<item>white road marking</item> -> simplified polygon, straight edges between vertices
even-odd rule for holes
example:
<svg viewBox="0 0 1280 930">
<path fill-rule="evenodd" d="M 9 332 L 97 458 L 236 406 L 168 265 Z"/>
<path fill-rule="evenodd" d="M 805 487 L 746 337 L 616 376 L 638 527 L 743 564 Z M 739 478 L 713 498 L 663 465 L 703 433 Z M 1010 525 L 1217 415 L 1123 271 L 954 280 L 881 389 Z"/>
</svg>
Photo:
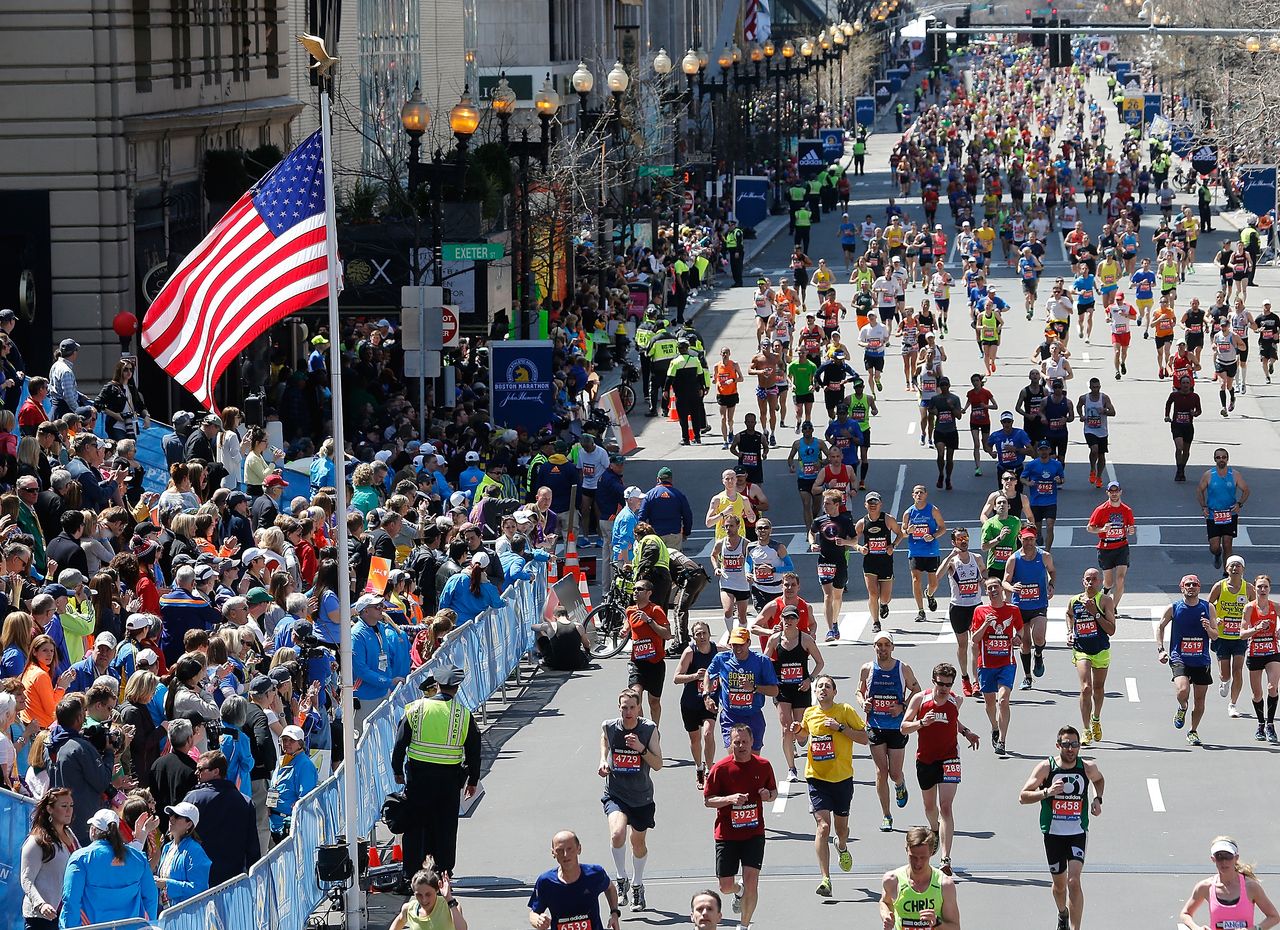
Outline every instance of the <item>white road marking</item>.
<svg viewBox="0 0 1280 930">
<path fill-rule="evenodd" d="M 1146 778 L 1147 788 L 1153 812 L 1161 813 L 1166 811 L 1158 779 L 1156 778 Z"/>
<path fill-rule="evenodd" d="M 896 484 L 895 491 L 891 506 L 888 512 L 892 515 L 896 515 L 900 512 L 899 508 L 904 487 L 907 469 L 906 464 L 900 464 Z"/>
<path fill-rule="evenodd" d="M 916 431 L 917 427 L 917 421 L 912 420 L 907 423 L 907 435 L 914 435 Z"/>
<path fill-rule="evenodd" d="M 869 611 L 850 611 L 842 614 L 837 622 L 837 628 L 840 630 L 840 642 L 857 642 L 863 638 L 871 619 Z"/>
<path fill-rule="evenodd" d="M 1087 363 L 1093 362 L 1091 356 L 1089 352 L 1085 351 L 1086 352 L 1082 352 L 1081 357 L 1082 362 Z"/>
<path fill-rule="evenodd" d="M 1238 524 L 1236 538 L 1233 542 L 1233 548 L 1249 547 L 1253 546 L 1247 527 Z"/>
<path fill-rule="evenodd" d="M 1147 547 L 1160 545 L 1160 527 L 1146 524 L 1136 526 L 1136 534 L 1135 541 L 1136 545 Z"/>
<path fill-rule="evenodd" d="M 778 794 L 772 805 L 771 813 L 776 814 L 782 814 L 785 810 L 790 793 L 791 783 L 788 781 L 784 781 L 779 786 Z"/>
<path fill-rule="evenodd" d="M 1118 483 L 1118 480 L 1113 463 L 1108 461 L 1106 468 L 1108 480 L 1108 482 L 1114 481 Z"/>
<path fill-rule="evenodd" d="M 1132 703 L 1136 703 L 1140 702 L 1138 691 L 1136 678 L 1128 677 L 1125 680 L 1126 690 L 1128 701 Z"/>
</svg>

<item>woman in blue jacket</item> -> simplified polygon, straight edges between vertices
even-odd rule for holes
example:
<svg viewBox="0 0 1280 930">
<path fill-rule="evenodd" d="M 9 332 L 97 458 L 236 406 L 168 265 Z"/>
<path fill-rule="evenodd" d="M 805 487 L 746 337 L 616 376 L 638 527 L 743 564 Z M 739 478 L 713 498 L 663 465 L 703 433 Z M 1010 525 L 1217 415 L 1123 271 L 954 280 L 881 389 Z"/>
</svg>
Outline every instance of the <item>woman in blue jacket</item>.
<svg viewBox="0 0 1280 930">
<path fill-rule="evenodd" d="M 453 609 L 457 615 L 457 628 L 471 621 L 486 609 L 502 607 L 504 603 L 500 592 L 496 586 L 487 580 L 489 557 L 485 552 L 476 552 L 471 559 L 469 567 L 456 574 L 446 582 L 439 599 L 439 609 Z"/>
<path fill-rule="evenodd" d="M 278 843 L 288 835 L 292 827 L 294 810 L 298 801 L 315 789 L 318 783 L 318 773 L 305 747 L 305 735 L 302 729 L 295 725 L 289 725 L 282 730 L 281 737 L 282 756 L 272 777 L 267 796 L 272 843 Z"/>
<path fill-rule="evenodd" d="M 79 927 L 98 923 L 136 919 L 152 920 L 158 916 L 158 891 L 149 863 L 142 852 L 126 844 L 120 832 L 118 815 L 110 809 L 101 809 L 88 819 L 90 843 L 71 854 L 67 864 L 63 882 L 63 902 L 58 924 L 62 928 Z"/>
<path fill-rule="evenodd" d="M 160 888 L 161 904 L 166 907 L 178 904 L 208 890 L 211 861 L 194 834 L 201 814 L 194 804 L 181 802 L 164 808 L 169 817 L 170 842 L 162 849 L 156 881 Z"/>
<path fill-rule="evenodd" d="M 220 709 L 220 714 L 223 726 L 218 747 L 227 759 L 228 765 L 227 779 L 238 788 L 243 796 L 252 802 L 251 772 L 253 767 L 252 745 L 248 735 L 243 730 L 248 714 L 248 702 L 241 695 L 233 695 L 224 699 Z"/>
</svg>

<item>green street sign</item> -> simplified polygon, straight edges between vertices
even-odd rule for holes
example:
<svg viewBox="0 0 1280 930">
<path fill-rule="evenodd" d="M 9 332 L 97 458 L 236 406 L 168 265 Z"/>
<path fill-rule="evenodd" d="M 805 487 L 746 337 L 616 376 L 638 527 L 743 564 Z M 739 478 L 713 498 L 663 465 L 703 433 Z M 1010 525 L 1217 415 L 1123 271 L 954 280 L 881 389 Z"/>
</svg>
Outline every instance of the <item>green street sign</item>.
<svg viewBox="0 0 1280 930">
<path fill-rule="evenodd" d="M 502 259 L 505 254 L 504 246 L 500 243 L 443 243 L 442 248 L 442 261 L 496 261 Z"/>
<path fill-rule="evenodd" d="M 655 177 L 672 177 L 674 173 L 674 165 L 640 165 L 638 172 L 638 178 Z"/>
</svg>

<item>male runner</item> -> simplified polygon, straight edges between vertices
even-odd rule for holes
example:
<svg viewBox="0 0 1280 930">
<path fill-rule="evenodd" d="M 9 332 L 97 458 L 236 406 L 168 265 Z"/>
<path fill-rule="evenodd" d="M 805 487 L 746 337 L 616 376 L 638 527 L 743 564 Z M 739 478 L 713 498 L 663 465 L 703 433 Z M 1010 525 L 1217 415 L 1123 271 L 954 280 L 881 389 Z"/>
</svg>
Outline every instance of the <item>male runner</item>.
<svg viewBox="0 0 1280 930">
<path fill-rule="evenodd" d="M 1204 713 L 1207 690 L 1212 681 L 1210 642 L 1218 637 L 1217 621 L 1212 604 L 1200 599 L 1201 588 L 1198 576 L 1188 573 L 1181 580 L 1182 599 L 1174 602 L 1166 609 L 1154 633 L 1159 661 L 1170 665 L 1178 708 L 1174 718 L 1174 727 L 1180 729 L 1185 725 L 1188 699 L 1192 699 L 1191 728 L 1186 738 L 1189 745 L 1201 746 L 1198 727 Z M 1166 650 L 1163 637 L 1166 627 L 1171 627 L 1169 646 Z"/>
<path fill-rule="evenodd" d="M 816 702 L 805 710 L 802 720 L 792 724 L 793 733 L 797 734 L 802 730 L 808 734 L 805 778 L 808 784 L 811 812 L 816 822 L 815 849 L 822 879 L 815 891 L 819 896 L 830 897 L 832 893 L 829 846 L 834 818 L 835 842 L 840 868 L 847 873 L 852 867 L 852 856 L 848 848 L 850 810 L 854 791 L 853 764 L 854 743 L 867 744 L 869 736 L 868 726 L 849 703 L 835 703 L 836 685 L 831 675 L 821 674 L 813 679 L 813 695 Z"/>
<path fill-rule="evenodd" d="M 957 673 L 953 665 L 943 662 L 934 667 L 932 676 L 933 688 L 928 692 L 918 693 L 910 699 L 902 725 L 904 734 L 918 733 L 916 762 L 917 778 L 930 828 L 939 835 L 942 871 L 951 876 L 951 845 L 954 832 L 953 801 L 961 779 L 961 766 L 958 747 L 958 735 L 964 735 L 972 750 L 978 747 L 981 738 L 959 721 L 959 709 L 964 697 L 954 694 L 953 687 Z"/>
<path fill-rule="evenodd" d="M 951 380 L 944 376 L 937 380 L 937 393 L 927 401 L 931 418 L 935 422 L 931 444 L 935 446 L 938 473 L 937 487 L 952 490 L 952 478 L 955 456 L 959 441 L 958 423 L 963 411 L 963 405 L 959 398 L 951 392 Z"/>
<path fill-rule="evenodd" d="M 778 392 L 777 377 L 780 364 L 779 356 L 773 354 L 771 345 L 767 340 L 762 342 L 758 353 L 752 357 L 747 374 L 757 378 L 756 394 L 759 411 L 759 422 L 762 427 L 766 427 L 771 440 L 777 428 L 778 410 Z"/>
<path fill-rule="evenodd" d="M 1242 474 L 1228 465 L 1229 455 L 1225 448 L 1220 447 L 1214 450 L 1214 467 L 1205 471 L 1197 485 L 1197 497 L 1205 518 L 1209 549 L 1213 556 L 1214 568 L 1220 568 L 1224 558 L 1229 559 L 1232 552 L 1233 540 L 1237 534 L 1239 515 L 1250 494 L 1250 489 Z"/>
<path fill-rule="evenodd" d="M 881 631 L 874 639 L 875 659 L 861 666 L 857 695 L 867 717 L 869 749 L 876 766 L 876 789 L 882 812 L 881 832 L 890 832 L 894 826 L 889 804 L 889 782 L 893 781 L 896 805 L 904 808 L 909 798 L 902 767 L 908 738 L 902 733 L 901 726 L 907 703 L 921 688 L 911 668 L 893 655 L 895 646 L 892 634 Z"/>
<path fill-rule="evenodd" d="M 639 697 L 648 693 L 649 717 L 656 727 L 660 722 L 662 709 L 661 700 L 665 679 L 664 642 L 672 637 L 672 631 L 664 609 L 652 600 L 655 586 L 651 581 L 641 579 L 634 584 L 635 604 L 626 610 L 626 620 L 630 633 L 632 645 L 628 667 L 628 688 Z"/>
<path fill-rule="evenodd" d="M 1226 576 L 1213 585 L 1207 599 L 1214 607 L 1218 622 L 1218 636 L 1213 642 L 1213 651 L 1219 661 L 1219 693 L 1221 697 L 1229 697 L 1228 717 L 1241 717 L 1236 705 L 1244 682 L 1245 662 L 1249 644 L 1241 635 L 1245 606 L 1255 600 L 1254 585 L 1244 580 L 1245 562 L 1240 555 L 1232 555 L 1226 561 Z"/>
<path fill-rule="evenodd" d="M 1080 695 L 1079 700 L 1082 723 L 1082 742 L 1086 745 L 1100 741 L 1103 733 L 1100 717 L 1105 696 L 1105 686 L 1110 660 L 1110 638 L 1117 631 L 1114 602 L 1110 595 L 1103 592 L 1101 570 L 1090 568 L 1083 573 L 1083 591 L 1068 601 L 1066 612 L 1067 644 L 1073 651 L 1073 659 L 1080 680 Z"/>
<path fill-rule="evenodd" d="M 867 380 L 871 382 L 873 397 L 880 386 L 885 364 L 885 348 L 889 341 L 890 335 L 888 328 L 879 322 L 877 310 L 869 310 L 867 324 L 860 328 L 858 336 L 858 344 L 864 351 L 864 366 L 867 370 Z"/>
<path fill-rule="evenodd" d="M 579 838 L 572 831 L 560 831 L 552 837 L 551 853 L 558 866 L 541 874 L 536 881 L 528 902 L 530 926 L 535 930 L 558 930 L 569 927 L 596 930 L 606 926 L 611 930 L 619 930 L 620 902 L 615 886 L 608 880 L 607 873 L 600 865 L 580 863 L 582 847 Z M 598 898 L 603 892 L 610 907 L 610 916 L 604 923 L 600 920 Z"/>
<path fill-rule="evenodd" d="M 906 535 L 913 593 L 918 611 L 916 622 L 923 622 L 926 618 L 924 601 L 927 596 L 929 611 L 937 611 L 936 593 L 938 585 L 937 569 L 940 562 L 940 547 L 938 539 L 946 530 L 946 524 L 939 508 L 927 501 L 928 490 L 922 485 L 916 485 L 912 491 L 912 505 L 903 512 L 901 524 Z"/>
<path fill-rule="evenodd" d="M 969 550 L 969 531 L 961 526 L 952 530 L 951 536 L 953 547 L 940 566 L 938 574 L 947 578 L 950 586 L 949 623 L 956 638 L 958 663 L 962 671 L 963 693 L 966 697 L 975 694 L 970 671 L 973 667 L 973 658 L 969 649 L 969 634 L 975 609 L 982 603 L 984 585 L 983 580 L 986 573 L 982 560 Z"/>
<path fill-rule="evenodd" d="M 1058 494 L 1064 480 L 1063 463 L 1052 457 L 1048 440 L 1041 440 L 1037 446 L 1037 457 L 1028 461 L 1022 470 L 1026 485 L 1026 493 L 1033 523 L 1042 533 L 1045 550 L 1052 550 L 1057 512 Z"/>
<path fill-rule="evenodd" d="M 1110 398 L 1100 390 L 1100 381 L 1096 376 L 1089 379 L 1089 391 L 1079 397 L 1076 406 L 1076 412 L 1084 427 L 1084 435 L 1089 451 L 1090 483 L 1098 487 L 1102 486 L 1102 479 L 1106 466 L 1106 456 L 1109 450 L 1109 429 L 1108 418 L 1117 414 Z"/>
<path fill-rule="evenodd" d="M 1170 393 L 1165 402 L 1165 421 L 1171 425 L 1171 433 L 1175 448 L 1175 482 L 1186 481 L 1185 471 L 1194 437 L 1195 426 L 1194 421 L 1202 412 L 1199 396 L 1194 390 L 1192 377 L 1187 376 L 1176 379 L 1176 389 Z"/>
<path fill-rule="evenodd" d="M 1090 818 L 1101 815 L 1105 781 L 1096 763 L 1079 758 L 1082 737 L 1073 726 L 1064 726 L 1057 732 L 1057 754 L 1038 763 L 1022 790 L 1019 799 L 1022 804 L 1041 804 L 1040 825 L 1052 880 L 1052 893 L 1058 912 L 1057 930 L 1080 930 L 1084 904 L 1081 880 Z M 1094 798 L 1089 800 L 1089 785 L 1093 786 Z"/>
<path fill-rule="evenodd" d="M 1011 603 L 1018 608 L 1027 631 L 1021 638 L 1020 650 L 1024 676 L 1020 690 L 1031 690 L 1033 675 L 1038 678 L 1044 675 L 1043 653 L 1047 626 L 1047 608 L 1053 593 L 1056 572 L 1051 554 L 1038 549 L 1036 545 L 1036 530 L 1026 527 L 1019 533 L 1019 549 L 1007 560 L 1003 577 L 1004 589 L 1012 594 Z M 1034 668 L 1032 653 L 1034 645 Z"/>
<path fill-rule="evenodd" d="M 941 870 L 932 867 L 930 858 L 938 843 L 937 835 L 922 826 L 911 827 L 906 836 L 908 865 L 885 874 L 882 881 L 882 897 L 879 904 L 883 930 L 925 930 L 960 930 L 960 918 L 956 889 L 947 863 Z"/>
<path fill-rule="evenodd" d="M 1121 499 L 1122 489 L 1118 482 L 1112 481 L 1107 484 L 1107 499 L 1094 510 L 1089 518 L 1085 531 L 1098 536 L 1097 552 L 1098 566 L 1104 572 L 1104 590 L 1113 594 L 1117 612 L 1124 592 L 1125 580 L 1130 562 L 1130 550 L 1129 537 L 1136 535 L 1136 525 L 1133 512 Z"/>
<path fill-rule="evenodd" d="M 746 626 L 737 626 L 729 635 L 729 650 L 717 653 L 706 670 L 702 690 L 709 710 L 718 710 L 723 745 L 729 748 L 731 731 L 740 724 L 749 728 L 752 737 L 750 746 L 757 751 L 763 746 L 765 719 L 763 714 L 764 698 L 778 694 L 778 683 L 773 663 L 760 653 L 750 649 L 750 633 Z"/>
<path fill-rule="evenodd" d="M 812 526 L 814 503 L 813 487 L 819 472 L 826 464 L 829 451 L 824 441 L 814 436 L 812 421 L 806 419 L 800 424 L 802 436 L 795 440 L 787 458 L 788 470 L 797 476 L 797 488 L 801 503 L 804 523 L 807 528 Z M 816 540 L 810 530 L 809 537 L 810 547 L 816 546 Z M 799 459 L 799 470 L 797 471 L 796 459 Z"/>
<path fill-rule="evenodd" d="M 875 397 L 864 393 L 865 384 L 861 378 L 855 377 L 852 382 L 854 393 L 849 399 L 847 408 L 852 422 L 857 426 L 861 437 L 858 455 L 859 490 L 866 490 L 866 479 L 869 468 L 869 459 L 871 448 L 871 417 L 879 414 Z"/>
<path fill-rule="evenodd" d="M 602 723 L 598 774 L 606 780 L 602 804 L 608 821 L 618 897 L 620 901 L 625 899 L 629 884 L 632 894 L 632 912 L 645 911 L 644 871 L 647 860 L 647 831 L 655 825 L 655 802 L 651 773 L 662 769 L 663 762 L 657 723 L 639 717 L 640 695 L 629 688 L 620 693 L 618 700 L 620 717 Z M 632 852 L 633 878 L 629 881 L 626 875 L 626 846 L 629 832 Z"/>
<path fill-rule="evenodd" d="M 1019 609 L 1005 601 L 1003 584 L 998 578 L 987 578 L 984 584 L 989 604 L 977 607 L 972 620 L 971 639 L 980 690 L 983 696 L 991 728 L 992 748 L 998 754 L 1004 755 L 1010 720 L 1010 701 L 1017 669 L 1013 653 L 1014 642 L 1027 639 Z"/>
<path fill-rule="evenodd" d="M 754 730 L 746 724 L 734 724 L 726 735 L 731 754 L 720 760 L 710 769 L 704 791 L 704 805 L 716 810 L 714 835 L 716 866 L 720 893 L 733 895 L 732 912 L 740 913 L 740 930 L 748 930 L 758 899 L 758 885 L 765 852 L 764 804 L 774 800 L 778 793 L 772 766 L 766 759 L 753 753 Z M 742 875 L 741 885 L 735 880 L 740 868 Z"/>
<path fill-rule="evenodd" d="M 1113 348 L 1113 360 L 1116 380 L 1121 380 L 1122 376 L 1127 373 L 1127 356 L 1131 339 L 1131 327 L 1139 316 L 1138 311 L 1125 301 L 1125 295 L 1121 292 L 1117 291 L 1107 310 Z"/>
</svg>

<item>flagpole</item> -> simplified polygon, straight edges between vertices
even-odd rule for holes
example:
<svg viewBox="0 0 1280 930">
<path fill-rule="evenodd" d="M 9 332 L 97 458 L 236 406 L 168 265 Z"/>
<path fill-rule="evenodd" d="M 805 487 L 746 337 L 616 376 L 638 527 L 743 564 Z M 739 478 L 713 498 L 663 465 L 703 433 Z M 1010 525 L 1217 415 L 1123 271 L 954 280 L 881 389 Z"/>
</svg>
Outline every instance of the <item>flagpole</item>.
<svg viewBox="0 0 1280 930">
<path fill-rule="evenodd" d="M 337 590 L 340 620 L 340 673 L 342 681 L 340 700 L 342 720 L 344 830 L 352 873 L 352 885 L 345 898 L 345 927 L 352 930 L 363 927 L 363 897 L 359 879 L 358 838 L 356 824 L 358 804 L 356 778 L 353 656 L 347 516 L 348 508 L 345 472 L 345 442 L 342 412 L 342 386 L 338 296 L 338 253 L 336 235 L 334 176 L 331 142 L 330 94 L 322 91 L 320 95 L 322 145 L 325 193 L 325 220 L 328 275 L 329 361 L 335 472 L 335 504 L 337 540 Z"/>
</svg>

